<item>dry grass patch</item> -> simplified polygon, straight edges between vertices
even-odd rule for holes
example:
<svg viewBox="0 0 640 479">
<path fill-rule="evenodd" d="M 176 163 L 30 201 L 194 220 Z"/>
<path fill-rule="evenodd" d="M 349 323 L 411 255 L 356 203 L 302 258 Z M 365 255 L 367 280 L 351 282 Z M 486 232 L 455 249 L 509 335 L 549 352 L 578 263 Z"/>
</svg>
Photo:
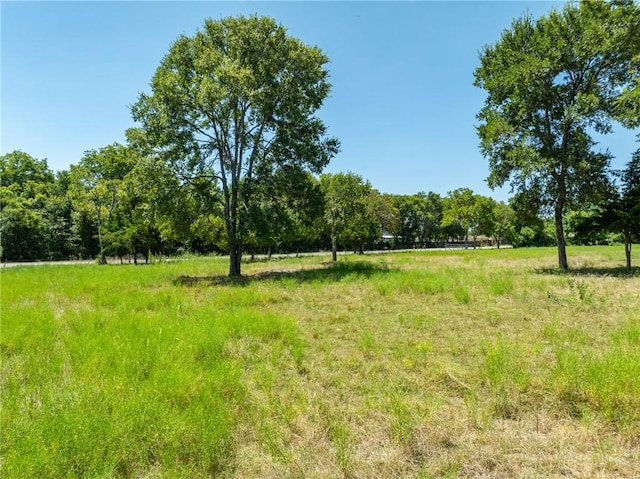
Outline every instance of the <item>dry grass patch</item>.
<svg viewBox="0 0 640 479">
<path fill-rule="evenodd" d="M 633 477 L 640 472 L 634 429 L 639 423 L 633 412 L 634 400 L 626 406 L 628 424 L 611 417 L 602 397 L 581 398 L 585 391 L 570 391 L 557 369 L 558 354 L 568 349 L 597 362 L 601 351 L 611 347 L 611 337 L 632 333 L 616 333 L 638 306 L 637 277 L 573 276 L 539 273 L 556 259 L 550 254 L 547 258 L 473 259 L 474 251 L 444 255 L 419 255 L 360 259 L 385 264 L 390 271 L 323 284 L 321 292 L 312 284 L 301 283 L 293 298 L 281 310 L 297 318 L 305 345 L 303 382 L 291 387 L 306 398 L 306 409 L 295 420 L 297 430 L 303 423 L 316 433 L 306 435 L 319 445 L 318 454 L 298 456 L 297 467 L 314 477 L 317 473 L 316 457 L 323 456 L 321 463 L 335 467 L 329 477 Z M 631 368 L 640 367 L 637 357 L 631 357 Z M 608 454 L 602 455 L 602 444 L 607 444 Z M 328 416 L 328 425 L 318 420 Z M 619 378 L 623 385 L 628 376 Z M 628 384 L 635 391 L 639 385 Z"/>
</svg>

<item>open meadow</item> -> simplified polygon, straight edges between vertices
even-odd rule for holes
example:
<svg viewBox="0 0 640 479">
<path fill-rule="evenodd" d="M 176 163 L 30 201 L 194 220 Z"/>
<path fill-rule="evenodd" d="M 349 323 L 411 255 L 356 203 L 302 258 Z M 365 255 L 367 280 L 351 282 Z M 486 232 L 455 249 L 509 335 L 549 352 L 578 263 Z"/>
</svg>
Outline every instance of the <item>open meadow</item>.
<svg viewBox="0 0 640 479">
<path fill-rule="evenodd" d="M 323 256 L 244 263 L 245 279 L 233 282 L 226 277 L 228 258 L 190 258 L 147 265 L 55 265 L 1 270 L 1 477 L 8 478 L 358 478 L 515 477 L 640 478 L 640 269 L 624 272 L 624 249 L 617 247 L 569 247 L 570 273 L 558 272 L 555 248 L 400 253 L 341 257 L 336 265 Z M 636 248 L 633 263 L 640 263 Z"/>
</svg>

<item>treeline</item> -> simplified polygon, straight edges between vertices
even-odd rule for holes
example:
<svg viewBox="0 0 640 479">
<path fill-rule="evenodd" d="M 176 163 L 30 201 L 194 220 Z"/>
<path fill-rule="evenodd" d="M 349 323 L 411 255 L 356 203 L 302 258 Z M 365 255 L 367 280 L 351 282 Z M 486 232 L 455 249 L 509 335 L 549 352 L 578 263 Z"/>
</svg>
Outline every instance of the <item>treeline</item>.
<svg viewBox="0 0 640 479">
<path fill-rule="evenodd" d="M 483 47 L 473 83 L 487 92 L 485 104 L 477 115 L 481 154 L 489 161 L 489 187 L 510 185 L 516 195 L 505 205 L 461 187 L 443 197 L 433 192 L 410 195 L 380 194 L 363 178 L 353 173 L 321 174 L 341 147 L 317 114 L 330 91 L 328 57 L 316 46 L 306 45 L 271 18 L 254 15 L 205 20 L 203 28 L 190 37 L 181 35 L 171 46 L 152 77 L 149 92 L 141 93 L 130 109 L 137 127 L 127 131 L 127 145 L 114 144 L 88 153 L 67 171 L 53 174 L 45 162 L 18 151 L 2 157 L 1 227 L 3 260 L 61 259 L 71 257 L 137 257 L 186 251 L 228 253 L 230 276 L 240 276 L 243 254 L 331 249 L 335 260 L 338 249 L 431 247 L 447 241 L 467 242 L 489 237 L 496 244 L 507 241 L 516 246 L 557 244 L 559 268 L 568 269 L 565 244 L 624 242 L 628 269 L 631 265 L 631 246 L 640 236 L 640 152 L 636 152 L 622 172 L 611 173 L 609 151 L 596 151 L 592 132 L 611 133 L 614 119 L 628 128 L 640 127 L 640 6 L 632 1 L 570 3 L 535 20 L 529 14 L 515 20 L 496 43 Z"/>
<path fill-rule="evenodd" d="M 51 172 L 45 159 L 36 159 L 24 152 L 16 151 L 0 157 L 2 177 L 0 200 L 1 257 L 3 261 L 56 260 L 116 257 L 133 261 L 148 260 L 150 255 L 174 255 L 184 252 L 201 253 L 228 253 L 223 196 L 214 183 L 179 177 L 163 163 L 128 146 L 113 144 L 98 150 L 86 152 L 80 162 L 61 172 Z M 344 250 L 422 248 L 440 246 L 445 242 L 511 244 L 516 247 L 555 245 L 554 221 L 537 214 L 525 197 L 516 195 L 507 204 L 462 188 L 450 192 L 444 197 L 434 192 L 399 195 L 378 192 L 362 177 L 352 172 L 315 175 L 292 165 L 269 176 L 269 180 L 253 184 L 251 207 L 241 209 L 243 230 L 241 234 L 245 254 L 297 253 L 301 251 Z M 640 236 L 640 149 L 620 175 L 619 188 L 611 190 L 606 198 L 584 210 L 568 212 L 565 220 L 568 242 L 575 244 L 605 244 L 620 242 L 627 244 L 630 268 L 630 244 Z"/>
</svg>

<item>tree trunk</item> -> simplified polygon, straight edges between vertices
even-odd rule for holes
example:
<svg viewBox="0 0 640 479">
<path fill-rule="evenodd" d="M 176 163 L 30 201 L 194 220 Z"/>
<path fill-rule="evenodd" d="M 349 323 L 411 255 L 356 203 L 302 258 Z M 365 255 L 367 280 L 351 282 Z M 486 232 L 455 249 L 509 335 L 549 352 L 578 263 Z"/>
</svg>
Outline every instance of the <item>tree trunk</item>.
<svg viewBox="0 0 640 479">
<path fill-rule="evenodd" d="M 563 227 L 563 202 L 559 202 L 556 206 L 554 215 L 557 245 L 559 267 L 564 270 L 568 270 L 568 265 L 566 253 L 566 246 Z"/>
<path fill-rule="evenodd" d="M 632 264 L 631 261 L 631 254 L 632 246 L 631 239 L 625 235 L 625 249 L 626 263 L 626 267 L 627 271 L 631 271 Z"/>
<path fill-rule="evenodd" d="M 99 212 L 98 214 L 98 219 L 97 217 L 98 225 L 98 236 L 100 252 L 99 264 L 106 264 L 106 255 L 104 247 L 103 242 L 101 227 L 101 220 Z"/>
<path fill-rule="evenodd" d="M 229 255 L 230 259 L 229 274 L 230 277 L 236 277 L 241 276 L 241 263 L 242 247 L 237 235 L 237 224 L 235 215 L 231 215 L 230 221 L 227 221 L 228 229 L 228 233 Z"/>
<path fill-rule="evenodd" d="M 334 236 L 333 235 L 331 239 L 332 243 L 332 259 L 334 262 L 337 261 L 337 238 Z"/>
<path fill-rule="evenodd" d="M 234 238 L 232 242 L 230 237 L 230 262 L 229 277 L 236 277 L 241 276 L 241 247 L 238 241 Z"/>
<path fill-rule="evenodd" d="M 241 266 L 242 246 L 238 231 L 237 200 L 237 187 L 235 190 L 232 185 L 232 193 L 229 197 L 229 192 L 225 190 L 225 195 L 227 199 L 225 203 L 225 219 L 227 227 L 230 262 L 229 271 L 229 277 L 237 277 L 241 276 Z"/>
</svg>

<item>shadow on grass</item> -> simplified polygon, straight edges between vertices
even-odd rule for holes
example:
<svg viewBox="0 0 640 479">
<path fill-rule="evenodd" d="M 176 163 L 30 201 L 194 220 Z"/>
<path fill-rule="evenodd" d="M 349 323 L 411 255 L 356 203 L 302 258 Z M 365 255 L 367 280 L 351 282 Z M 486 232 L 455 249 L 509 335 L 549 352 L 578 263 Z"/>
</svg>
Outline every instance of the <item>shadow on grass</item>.
<svg viewBox="0 0 640 479">
<path fill-rule="evenodd" d="M 396 270 L 385 265 L 362 262 L 330 262 L 321 264 L 314 268 L 304 269 L 291 269 L 262 271 L 238 277 L 232 277 L 220 275 L 216 276 L 180 276 L 173 282 L 177 286 L 216 286 L 221 285 L 246 286 L 252 283 L 263 281 L 270 281 L 293 280 L 300 283 L 325 283 L 339 281 L 348 276 L 362 277 L 367 278 L 377 274 L 388 273 Z"/>
<path fill-rule="evenodd" d="M 562 276 L 599 276 L 606 277 L 629 278 L 640 278 L 640 267 L 634 267 L 630 270 L 628 270 L 624 267 L 577 267 L 575 268 L 570 268 L 567 270 L 563 270 L 559 268 L 543 268 L 535 270 L 538 274 L 548 274 Z"/>
</svg>

